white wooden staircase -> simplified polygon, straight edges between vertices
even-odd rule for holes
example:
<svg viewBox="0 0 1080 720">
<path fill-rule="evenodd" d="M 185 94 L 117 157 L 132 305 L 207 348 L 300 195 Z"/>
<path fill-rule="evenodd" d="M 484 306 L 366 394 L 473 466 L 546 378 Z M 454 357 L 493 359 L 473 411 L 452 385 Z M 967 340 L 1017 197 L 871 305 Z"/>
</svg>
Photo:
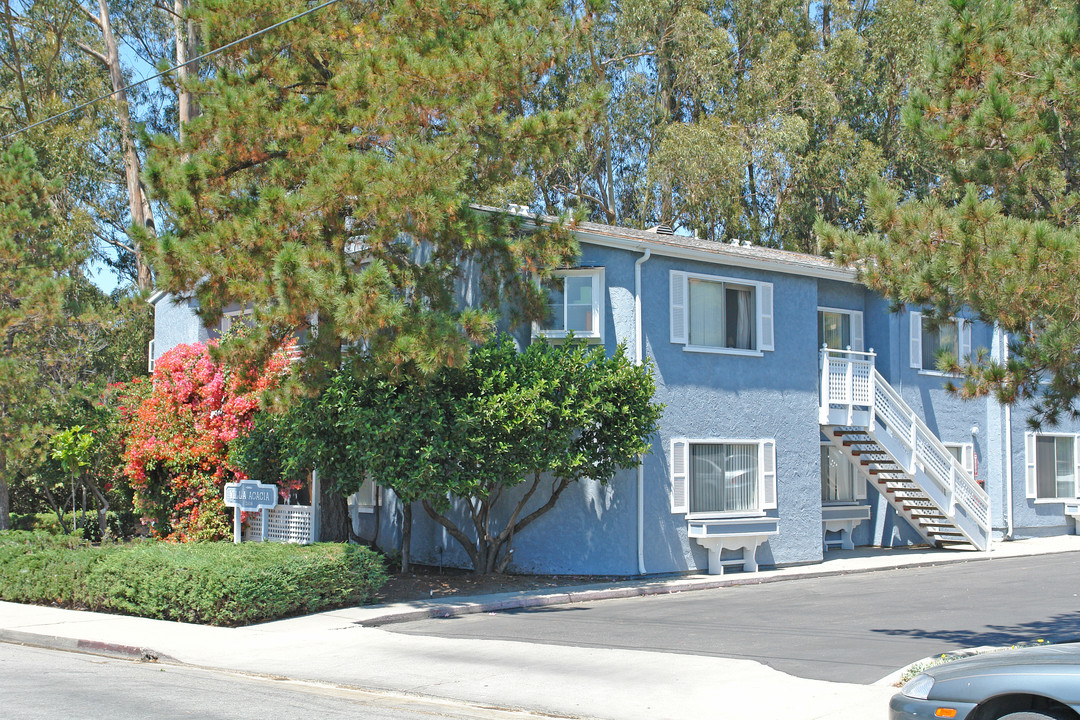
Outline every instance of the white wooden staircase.
<svg viewBox="0 0 1080 720">
<path fill-rule="evenodd" d="M 905 518 L 928 543 L 938 547 L 953 546 L 989 550 L 991 533 L 989 498 L 973 478 L 876 370 L 873 352 L 823 350 L 821 354 L 821 390 L 819 420 L 823 434 L 858 468 L 860 475 L 873 483 L 899 515 Z"/>
</svg>

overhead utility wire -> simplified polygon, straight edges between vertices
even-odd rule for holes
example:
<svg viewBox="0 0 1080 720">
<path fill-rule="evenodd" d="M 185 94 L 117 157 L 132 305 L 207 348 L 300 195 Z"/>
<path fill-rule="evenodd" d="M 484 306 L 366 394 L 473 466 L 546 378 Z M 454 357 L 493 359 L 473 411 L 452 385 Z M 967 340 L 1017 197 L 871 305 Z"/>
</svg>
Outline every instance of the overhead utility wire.
<svg viewBox="0 0 1080 720">
<path fill-rule="evenodd" d="M 191 59 L 184 63 L 175 66 L 78 105 L 65 111 L 32 124 L 18 129 L 0 137 L 1 141 L 31 129 L 61 118 L 129 89 L 137 87 L 150 81 L 164 76 L 181 68 L 216 54 L 311 14 L 336 3 L 341 0 L 329 0 L 329 1 L 272 25 L 254 32 L 246 36 Z"/>
</svg>

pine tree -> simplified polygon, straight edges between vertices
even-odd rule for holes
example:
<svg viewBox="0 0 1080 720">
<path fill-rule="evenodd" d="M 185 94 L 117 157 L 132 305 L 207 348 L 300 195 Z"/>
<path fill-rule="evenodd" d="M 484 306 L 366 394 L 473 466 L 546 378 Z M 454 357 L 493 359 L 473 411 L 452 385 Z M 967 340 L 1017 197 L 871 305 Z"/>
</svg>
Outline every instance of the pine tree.
<svg viewBox="0 0 1080 720">
<path fill-rule="evenodd" d="M 970 308 L 984 321 L 998 324 L 1013 340 L 1008 363 L 983 360 L 963 369 L 946 360 L 945 365 L 967 375 L 960 394 L 971 397 L 994 391 L 1003 403 L 1032 398 L 1036 404 L 1032 424 L 1055 423 L 1065 414 L 1077 418 L 1080 387 L 1080 294 L 1075 283 L 1080 271 L 1080 235 L 1074 227 L 1080 206 L 1080 58 L 1080 8 L 1063 9 L 1038 2 L 994 0 L 951 0 L 949 15 L 940 23 L 927 86 L 913 93 L 905 109 L 905 124 L 934 151 L 936 180 L 925 195 L 912 197 L 883 184 L 869 194 L 869 218 L 875 231 L 864 235 L 840 231 L 819 220 L 817 231 L 824 244 L 835 249 L 838 262 L 858 262 L 869 285 L 893 300 L 925 307 L 941 319 Z"/>
<path fill-rule="evenodd" d="M 358 349 L 390 366 L 423 372 L 465 360 L 470 342 L 490 333 L 494 312 L 509 307 L 533 318 L 543 311 L 543 299 L 527 271 L 539 273 L 569 261 L 575 249 L 569 233 L 558 224 L 524 235 L 507 216 L 477 212 L 469 207 L 489 189 L 506 182 L 522 159 L 559 153 L 577 137 L 579 122 L 575 110 L 534 112 L 529 100 L 570 39 L 582 30 L 580 19 L 562 17 L 556 0 L 402 0 L 371 2 L 342 1 L 216 56 L 204 80 L 188 79 L 202 113 L 186 126 L 183 140 L 156 136 L 146 172 L 172 228 L 158 243 L 156 265 L 162 289 L 197 297 L 202 321 L 213 324 L 230 302 L 253 306 L 255 323 L 266 332 L 222 350 L 237 359 L 263 357 L 297 331 L 310 335 L 300 378 L 311 384 L 340 363 L 340 350 Z M 207 45 L 215 48 L 308 8 L 293 0 L 207 0 L 192 10 Z M 484 280 L 481 308 L 460 309 L 455 285 L 469 269 Z"/>
<path fill-rule="evenodd" d="M 63 325 L 73 274 L 86 256 L 85 247 L 64 232 L 64 224 L 56 222 L 50 198 L 56 191 L 36 169 L 36 157 L 25 145 L 16 144 L 0 153 L 0 530 L 10 529 L 10 487 L 21 462 L 45 434 L 40 409 L 50 401 L 50 388 L 43 370 L 58 360 L 50 356 L 56 348 L 48 339 L 55 329 Z"/>
</svg>

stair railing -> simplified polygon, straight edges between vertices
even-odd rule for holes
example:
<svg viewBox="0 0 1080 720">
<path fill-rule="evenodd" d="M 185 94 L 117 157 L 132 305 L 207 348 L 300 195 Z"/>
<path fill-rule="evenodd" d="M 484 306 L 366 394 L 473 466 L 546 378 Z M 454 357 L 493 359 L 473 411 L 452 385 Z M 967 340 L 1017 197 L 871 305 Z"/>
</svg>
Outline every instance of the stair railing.
<svg viewBox="0 0 1080 720">
<path fill-rule="evenodd" d="M 956 504 L 960 504 L 984 532 L 989 533 L 991 528 L 989 514 L 989 497 L 916 413 L 903 400 L 891 385 L 875 369 L 873 378 L 875 389 L 875 407 L 877 414 L 891 430 L 893 434 L 910 452 L 906 469 L 913 477 L 918 466 L 946 492 L 949 500 L 948 515 L 954 517 Z"/>
<path fill-rule="evenodd" d="M 961 506 L 988 538 L 991 530 L 989 497 L 921 419 L 874 367 L 875 353 L 822 348 L 820 354 L 821 378 L 821 404 L 819 412 L 821 424 L 837 424 L 836 411 L 845 416 L 846 424 L 851 425 L 860 410 L 861 417 L 868 418 L 867 429 L 873 431 L 876 419 L 882 421 L 891 434 L 907 449 L 908 458 L 897 458 L 913 478 L 919 468 L 940 487 L 947 500 L 949 518 L 954 518 L 957 503 Z"/>
</svg>

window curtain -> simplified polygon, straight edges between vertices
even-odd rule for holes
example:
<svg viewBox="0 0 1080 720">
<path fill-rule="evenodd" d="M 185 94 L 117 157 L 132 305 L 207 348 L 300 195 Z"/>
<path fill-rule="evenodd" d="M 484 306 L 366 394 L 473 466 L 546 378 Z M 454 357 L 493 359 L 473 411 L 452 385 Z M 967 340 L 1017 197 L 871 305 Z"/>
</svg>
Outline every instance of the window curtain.
<svg viewBox="0 0 1080 720">
<path fill-rule="evenodd" d="M 934 328 L 925 316 L 922 320 L 922 368 L 926 370 L 937 370 L 937 354 L 943 351 L 954 355 L 958 354 L 958 330 L 955 322 L 944 322 Z"/>
<path fill-rule="evenodd" d="M 690 493 L 690 511 L 694 513 L 750 511 L 758 509 L 758 492 L 757 445 L 697 444 L 690 447 L 691 464 Z"/>
<path fill-rule="evenodd" d="M 746 290 L 737 290 L 738 306 L 738 313 L 736 337 L 736 347 L 742 349 L 751 349 L 751 319 L 752 315 L 751 308 L 751 293 Z"/>
<path fill-rule="evenodd" d="M 720 283 L 694 279 L 688 281 L 689 289 L 689 310 L 690 314 L 689 331 L 689 344 L 706 347 L 723 347 L 723 330 L 721 320 L 721 314 L 724 286 Z"/>
<path fill-rule="evenodd" d="M 840 502 L 854 502 L 854 469 L 849 461 L 840 454 L 835 448 L 828 446 L 821 446 L 821 467 L 822 501 L 827 503 Z"/>
</svg>

